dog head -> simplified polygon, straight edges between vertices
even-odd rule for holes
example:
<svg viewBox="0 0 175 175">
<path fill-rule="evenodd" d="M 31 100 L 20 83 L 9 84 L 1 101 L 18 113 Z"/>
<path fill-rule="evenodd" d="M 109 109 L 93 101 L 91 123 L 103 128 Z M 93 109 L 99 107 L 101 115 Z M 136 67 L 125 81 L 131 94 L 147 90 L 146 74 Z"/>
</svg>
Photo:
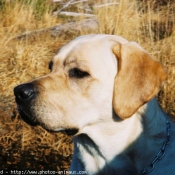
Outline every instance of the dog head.
<svg viewBox="0 0 175 175">
<path fill-rule="evenodd" d="M 41 124 L 44 128 L 55 131 L 77 128 L 76 129 L 81 130 L 84 126 L 96 124 L 99 122 L 109 120 L 113 115 L 113 109 L 118 116 L 123 119 L 130 117 L 145 103 L 155 96 L 158 91 L 160 85 L 166 76 L 161 65 L 152 59 L 151 58 L 144 49 L 134 42 L 129 42 L 122 37 L 109 35 L 86 35 L 77 38 L 71 41 L 60 49 L 52 60 L 49 65 L 51 72 L 47 75 L 36 79 L 28 83 L 17 86 L 14 90 L 19 111 L 22 118 L 28 123 L 32 125 Z"/>
</svg>

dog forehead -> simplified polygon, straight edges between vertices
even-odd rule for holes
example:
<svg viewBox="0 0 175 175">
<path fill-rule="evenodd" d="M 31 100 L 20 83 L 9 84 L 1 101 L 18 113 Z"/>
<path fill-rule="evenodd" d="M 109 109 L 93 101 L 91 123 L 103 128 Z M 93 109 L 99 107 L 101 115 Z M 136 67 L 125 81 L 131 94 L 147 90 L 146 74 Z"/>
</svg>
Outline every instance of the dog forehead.
<svg viewBox="0 0 175 175">
<path fill-rule="evenodd" d="M 80 55 L 83 54 L 92 54 L 90 55 L 97 53 L 99 54 L 106 51 L 105 50 L 109 45 L 107 46 L 109 40 L 116 41 L 123 44 L 124 43 L 128 42 L 127 40 L 119 36 L 110 35 L 100 34 L 92 34 L 88 35 L 84 35 L 76 38 L 72 40 L 60 48 L 57 53 L 53 59 L 55 61 L 57 60 L 61 61 L 65 61 L 65 60 L 69 55 L 69 57 L 74 54 Z M 85 58 L 84 56 L 83 58 Z"/>
<path fill-rule="evenodd" d="M 88 45 L 87 43 L 91 43 L 92 42 L 92 38 L 96 36 L 94 35 L 87 35 L 85 36 L 81 36 L 74 39 L 69 42 L 60 48 L 54 58 L 55 61 L 59 59 L 61 61 L 63 61 L 69 56 L 75 52 L 75 48 L 77 51 L 77 48 L 81 48 L 84 44 L 85 42 Z"/>
</svg>

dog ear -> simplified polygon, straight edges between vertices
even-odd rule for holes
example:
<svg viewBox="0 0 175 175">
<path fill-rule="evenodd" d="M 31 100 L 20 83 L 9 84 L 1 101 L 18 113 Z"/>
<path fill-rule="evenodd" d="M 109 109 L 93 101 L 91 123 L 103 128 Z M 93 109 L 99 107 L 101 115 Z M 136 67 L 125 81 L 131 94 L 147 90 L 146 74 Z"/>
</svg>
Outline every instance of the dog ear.
<svg viewBox="0 0 175 175">
<path fill-rule="evenodd" d="M 141 46 L 134 42 L 129 42 L 126 44 L 117 44 L 113 45 L 113 52 L 118 60 L 118 72 L 115 78 L 113 100 L 113 104 L 114 110 L 118 116 L 124 119 L 132 116 L 143 104 L 147 102 L 151 99 L 158 93 L 159 87 L 164 80 L 166 79 L 166 75 L 162 66 L 157 62 L 152 59 Z"/>
</svg>

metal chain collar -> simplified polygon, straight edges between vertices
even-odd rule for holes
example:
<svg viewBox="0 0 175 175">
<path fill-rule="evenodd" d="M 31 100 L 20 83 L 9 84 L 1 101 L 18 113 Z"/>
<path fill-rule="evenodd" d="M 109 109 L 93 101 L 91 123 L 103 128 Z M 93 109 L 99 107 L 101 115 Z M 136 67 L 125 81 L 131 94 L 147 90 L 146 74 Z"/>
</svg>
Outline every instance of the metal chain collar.
<svg viewBox="0 0 175 175">
<path fill-rule="evenodd" d="M 165 154 L 166 148 L 168 144 L 170 144 L 171 137 L 170 134 L 171 126 L 168 120 L 166 122 L 166 128 L 167 136 L 166 140 L 163 144 L 162 148 L 160 150 L 157 154 L 156 156 L 149 166 L 144 169 L 141 174 L 142 175 L 150 173 L 155 167 L 155 164 L 162 159 Z"/>
</svg>

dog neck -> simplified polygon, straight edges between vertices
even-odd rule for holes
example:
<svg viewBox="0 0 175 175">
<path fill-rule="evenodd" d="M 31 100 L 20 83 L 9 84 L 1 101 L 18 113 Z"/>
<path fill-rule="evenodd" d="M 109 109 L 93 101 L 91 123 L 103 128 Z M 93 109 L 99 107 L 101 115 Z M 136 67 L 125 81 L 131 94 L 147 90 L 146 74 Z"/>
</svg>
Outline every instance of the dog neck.
<svg viewBox="0 0 175 175">
<path fill-rule="evenodd" d="M 164 113 L 160 108 L 155 98 L 149 102 L 141 107 L 133 116 L 125 120 L 121 120 L 114 114 L 113 118 L 108 118 L 107 120 L 94 124 L 87 126 L 83 129 L 83 133 L 75 137 L 74 140 L 75 150 L 73 159 L 77 159 L 73 161 L 78 163 L 82 169 L 89 171 L 94 174 L 105 169 L 114 169 L 115 172 L 118 171 L 118 174 L 128 174 L 124 172 L 132 173 L 130 171 L 141 172 L 147 165 L 149 161 L 150 163 L 161 147 L 166 138 L 166 120 Z"/>
</svg>

